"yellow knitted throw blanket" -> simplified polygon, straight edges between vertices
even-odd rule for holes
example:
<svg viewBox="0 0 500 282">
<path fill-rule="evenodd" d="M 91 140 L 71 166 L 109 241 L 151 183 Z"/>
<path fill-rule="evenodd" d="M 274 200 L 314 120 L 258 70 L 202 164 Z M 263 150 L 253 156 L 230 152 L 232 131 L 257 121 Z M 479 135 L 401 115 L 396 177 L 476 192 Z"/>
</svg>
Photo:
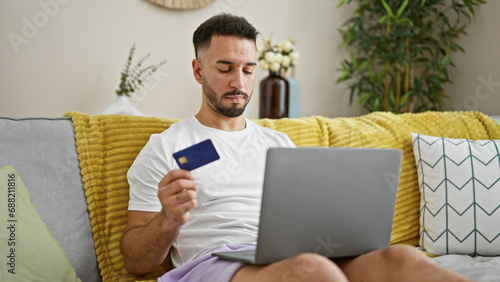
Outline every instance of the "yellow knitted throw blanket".
<svg viewBox="0 0 500 282">
<path fill-rule="evenodd" d="M 268 119 L 254 120 L 257 124 L 286 133 L 297 146 L 315 146 L 398 148 L 403 150 L 403 160 L 391 241 L 391 245 L 403 243 L 418 246 L 419 232 L 419 197 L 418 181 L 410 134 L 412 132 L 428 135 L 452 138 L 485 139 L 500 139 L 500 127 L 490 118 L 478 112 L 428 112 L 420 114 L 407 114 L 395 115 L 390 113 L 378 112 L 358 117 L 346 118 L 327 118 L 318 116 L 290 119 L 272 120 Z M 129 276 L 124 269 L 123 258 L 119 249 L 119 242 L 127 222 L 127 211 L 129 195 L 126 173 L 137 155 L 149 139 L 151 134 L 162 132 L 179 119 L 109 115 L 92 116 L 75 112 L 69 112 L 64 115 L 71 117 L 74 125 L 76 142 L 84 186 L 99 265 L 104 281 L 154 280 L 173 267 L 167 262 L 152 273 L 139 279 Z"/>
</svg>

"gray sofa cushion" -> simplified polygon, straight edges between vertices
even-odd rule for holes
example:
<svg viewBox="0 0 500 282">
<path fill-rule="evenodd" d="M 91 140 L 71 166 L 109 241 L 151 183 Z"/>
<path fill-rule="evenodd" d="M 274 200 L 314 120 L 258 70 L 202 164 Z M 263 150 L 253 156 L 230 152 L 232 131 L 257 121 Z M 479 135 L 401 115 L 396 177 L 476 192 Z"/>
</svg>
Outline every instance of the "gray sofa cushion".
<svg viewBox="0 0 500 282">
<path fill-rule="evenodd" d="M 500 281 L 500 256 L 493 257 L 475 256 L 464 255 L 450 254 L 449 255 L 445 255 L 434 258 L 434 261 L 440 265 L 475 281 Z"/>
<path fill-rule="evenodd" d="M 72 121 L 68 118 L 27 118 L 17 119 L 0 117 L 0 166 L 11 164 L 18 172 L 31 195 L 32 202 L 40 216 L 61 246 L 72 264 L 79 278 L 83 281 L 101 281 L 91 230 L 90 221 L 81 178 L 75 143 L 74 132 Z"/>
</svg>

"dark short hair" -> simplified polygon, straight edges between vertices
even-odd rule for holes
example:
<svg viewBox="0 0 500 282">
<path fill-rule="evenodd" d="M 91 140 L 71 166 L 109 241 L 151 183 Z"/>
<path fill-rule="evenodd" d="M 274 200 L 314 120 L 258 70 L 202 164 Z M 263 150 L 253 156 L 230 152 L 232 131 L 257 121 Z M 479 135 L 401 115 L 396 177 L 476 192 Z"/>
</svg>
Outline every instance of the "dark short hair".
<svg viewBox="0 0 500 282">
<path fill-rule="evenodd" d="M 221 13 L 210 18 L 200 25 L 195 31 L 193 35 L 193 42 L 196 58 L 198 58 L 198 50 L 201 48 L 208 48 L 210 45 L 211 39 L 213 35 L 232 36 L 251 40 L 256 44 L 256 39 L 259 33 L 245 18 L 226 13 Z"/>
</svg>

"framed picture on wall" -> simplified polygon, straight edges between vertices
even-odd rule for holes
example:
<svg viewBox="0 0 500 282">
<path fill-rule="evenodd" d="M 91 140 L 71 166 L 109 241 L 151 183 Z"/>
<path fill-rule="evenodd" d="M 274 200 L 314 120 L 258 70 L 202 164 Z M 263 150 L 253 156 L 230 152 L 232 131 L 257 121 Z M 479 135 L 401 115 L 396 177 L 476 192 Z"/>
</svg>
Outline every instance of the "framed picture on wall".
<svg viewBox="0 0 500 282">
<path fill-rule="evenodd" d="M 183 1 L 177 0 L 148 0 L 160 6 L 170 9 L 178 9 L 182 10 L 191 9 L 196 9 L 201 8 L 213 2 L 215 0 L 181 0 Z"/>
</svg>

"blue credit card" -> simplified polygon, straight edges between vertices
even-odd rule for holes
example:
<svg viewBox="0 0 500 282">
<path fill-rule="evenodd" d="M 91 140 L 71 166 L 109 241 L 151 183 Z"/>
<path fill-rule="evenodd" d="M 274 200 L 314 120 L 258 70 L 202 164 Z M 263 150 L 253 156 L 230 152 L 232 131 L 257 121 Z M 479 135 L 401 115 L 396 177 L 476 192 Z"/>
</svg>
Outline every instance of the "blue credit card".
<svg viewBox="0 0 500 282">
<path fill-rule="evenodd" d="M 220 158 L 211 140 L 207 138 L 207 140 L 201 142 L 184 149 L 173 154 L 173 156 L 180 168 L 190 171 L 214 161 Z"/>
</svg>

